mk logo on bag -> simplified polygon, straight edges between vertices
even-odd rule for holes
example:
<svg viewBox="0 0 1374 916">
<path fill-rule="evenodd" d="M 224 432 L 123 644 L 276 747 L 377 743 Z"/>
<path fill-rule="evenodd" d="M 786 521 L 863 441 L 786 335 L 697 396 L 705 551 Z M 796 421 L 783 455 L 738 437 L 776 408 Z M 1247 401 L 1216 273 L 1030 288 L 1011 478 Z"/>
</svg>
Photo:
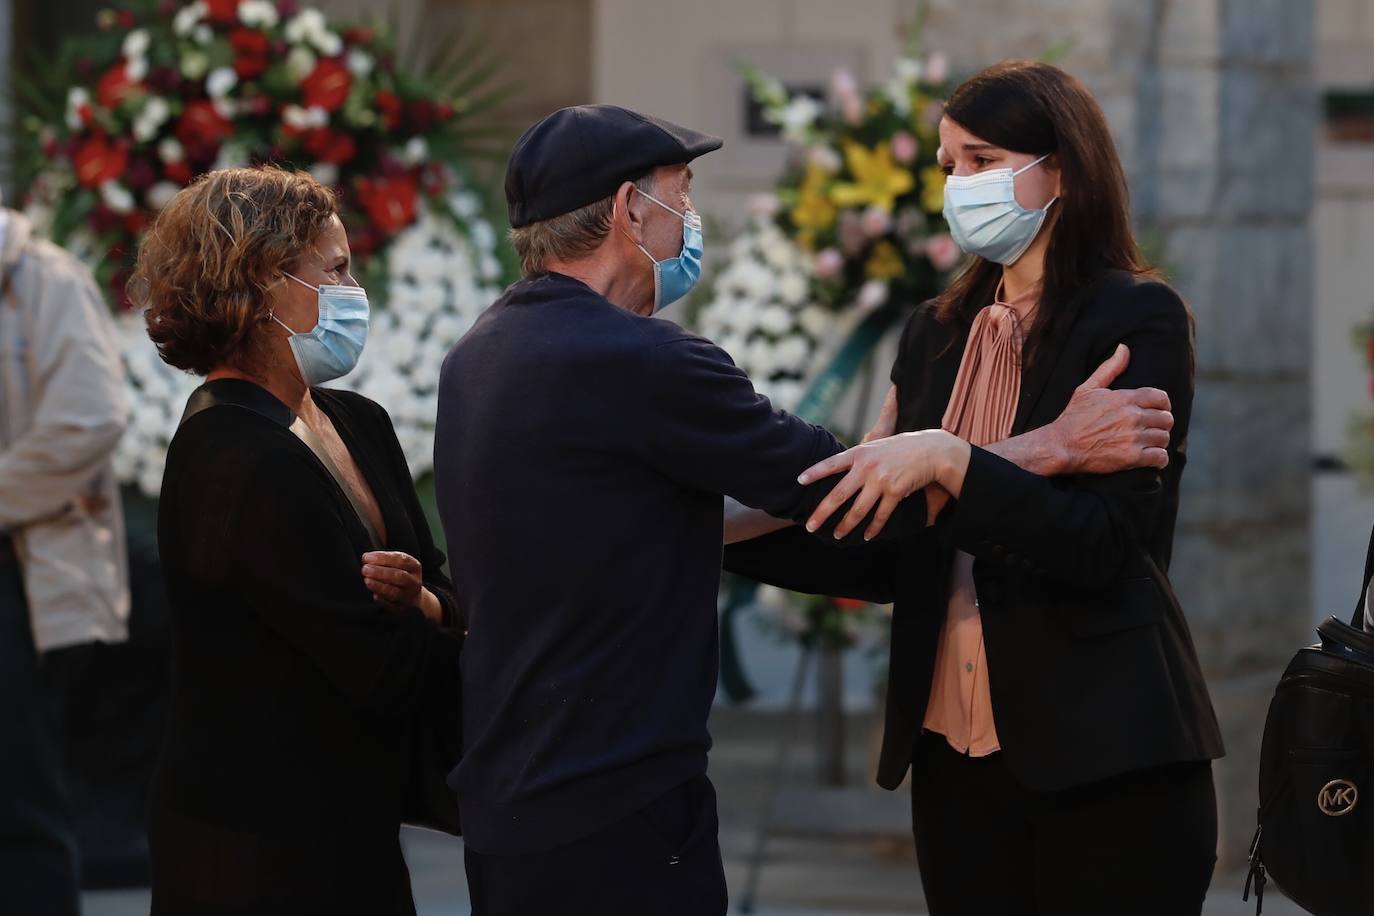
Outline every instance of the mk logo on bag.
<svg viewBox="0 0 1374 916">
<path fill-rule="evenodd" d="M 1342 816 L 1350 813 L 1355 809 L 1358 799 L 1358 791 L 1356 786 L 1348 780 L 1336 779 L 1325 785 L 1320 791 L 1318 797 L 1318 806 L 1322 813 L 1328 816 L 1335 817 Z"/>
</svg>

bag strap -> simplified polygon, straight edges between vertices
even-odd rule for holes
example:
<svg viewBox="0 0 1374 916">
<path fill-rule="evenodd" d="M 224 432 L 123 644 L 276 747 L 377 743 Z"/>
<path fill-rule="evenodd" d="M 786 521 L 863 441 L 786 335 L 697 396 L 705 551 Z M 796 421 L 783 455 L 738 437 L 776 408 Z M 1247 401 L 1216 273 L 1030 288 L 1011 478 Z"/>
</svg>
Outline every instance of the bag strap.
<svg viewBox="0 0 1374 916">
<path fill-rule="evenodd" d="M 1374 531 L 1372 529 L 1363 578 L 1363 584 L 1360 591 L 1351 625 L 1357 629 L 1363 629 L 1366 605 L 1366 598 L 1372 578 L 1374 578 Z"/>
</svg>

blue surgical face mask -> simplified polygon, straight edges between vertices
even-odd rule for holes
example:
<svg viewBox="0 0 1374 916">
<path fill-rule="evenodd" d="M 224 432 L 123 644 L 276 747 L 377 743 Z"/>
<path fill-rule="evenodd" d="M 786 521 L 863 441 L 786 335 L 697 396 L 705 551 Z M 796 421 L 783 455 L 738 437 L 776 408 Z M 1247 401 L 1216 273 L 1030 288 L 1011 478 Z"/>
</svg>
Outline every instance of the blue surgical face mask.
<svg viewBox="0 0 1374 916">
<path fill-rule="evenodd" d="M 1009 168 L 996 169 L 969 176 L 951 176 L 946 179 L 944 191 L 944 216 L 949 226 L 951 236 L 963 251 L 1003 265 L 1010 265 L 1020 258 L 1036 237 L 1055 198 L 1040 209 L 1026 209 L 1015 198 L 1015 177 L 1047 159 L 1048 154 L 1016 171 Z"/>
<path fill-rule="evenodd" d="M 289 342 L 303 380 L 307 386 L 314 386 L 343 377 L 355 368 L 366 343 L 369 326 L 369 308 L 366 292 L 358 286 L 329 285 L 311 286 L 293 275 L 285 273 L 292 280 L 318 292 L 318 321 L 310 332 L 295 332 L 272 313 L 271 318 L 290 333 Z"/>
<path fill-rule="evenodd" d="M 679 212 L 638 188 L 634 189 L 647 199 L 683 220 L 683 244 L 681 252 L 678 256 L 661 261 L 656 260 L 642 244 L 636 243 L 653 264 L 655 287 L 655 312 L 687 295 L 699 280 L 702 270 L 702 259 L 704 252 L 704 238 L 700 216 L 692 211 Z"/>
</svg>

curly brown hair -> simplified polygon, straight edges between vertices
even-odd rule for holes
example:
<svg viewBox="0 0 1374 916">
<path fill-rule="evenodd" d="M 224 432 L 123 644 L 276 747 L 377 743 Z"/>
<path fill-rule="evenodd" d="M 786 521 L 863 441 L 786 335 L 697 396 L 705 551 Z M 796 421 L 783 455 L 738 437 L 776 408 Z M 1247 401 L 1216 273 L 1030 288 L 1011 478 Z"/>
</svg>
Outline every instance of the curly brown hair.
<svg viewBox="0 0 1374 916">
<path fill-rule="evenodd" d="M 129 288 L 131 300 L 146 307 L 144 317 L 149 335 L 167 364 L 204 376 L 221 364 L 249 371 L 259 363 L 256 329 L 269 320 L 267 289 L 314 244 L 339 207 L 334 192 L 304 172 L 263 166 L 209 171 L 176 194 L 161 212 L 142 242 Z"/>
</svg>

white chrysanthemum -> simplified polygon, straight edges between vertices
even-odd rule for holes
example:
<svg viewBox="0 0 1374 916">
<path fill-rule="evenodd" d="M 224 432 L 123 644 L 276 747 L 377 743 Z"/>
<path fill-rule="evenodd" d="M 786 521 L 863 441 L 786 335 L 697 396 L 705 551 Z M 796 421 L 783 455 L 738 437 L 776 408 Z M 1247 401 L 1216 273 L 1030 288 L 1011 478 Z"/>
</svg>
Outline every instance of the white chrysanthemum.
<svg viewBox="0 0 1374 916">
<path fill-rule="evenodd" d="M 173 18 L 173 29 L 175 34 L 181 37 L 187 37 L 207 14 L 208 10 L 207 4 L 201 0 L 197 0 L 180 9 Z"/>
<path fill-rule="evenodd" d="M 165 207 L 180 189 L 177 185 L 171 182 L 163 181 L 153 185 L 144 195 L 147 206 L 154 210 L 160 210 Z"/>
<path fill-rule="evenodd" d="M 829 311 L 811 301 L 811 258 L 769 220 L 755 219 L 727 246 L 728 260 L 712 280 L 710 299 L 697 314 L 697 326 L 701 332 L 718 343 L 751 376 L 757 390 L 783 409 L 794 408 L 803 394 L 818 345 L 831 331 L 834 319 Z"/>
<path fill-rule="evenodd" d="M 169 137 L 161 141 L 158 145 L 157 149 L 159 157 L 166 163 L 173 163 L 181 161 L 184 157 L 184 149 L 181 143 L 174 138 Z"/>
<path fill-rule="evenodd" d="M 286 64 L 288 71 L 292 77 L 298 80 L 303 79 L 313 71 L 317 62 L 317 57 L 309 48 L 298 45 L 290 50 L 287 55 Z"/>
<path fill-rule="evenodd" d="M 410 139 L 400 151 L 400 160 L 408 166 L 415 166 L 429 159 L 429 149 L 427 141 L 421 136 L 415 136 Z"/>
<path fill-rule="evenodd" d="M 324 185 L 329 186 L 333 186 L 338 182 L 339 176 L 339 171 L 338 166 L 332 163 L 320 162 L 312 164 L 309 168 L 309 173 L 315 180 Z"/>
<path fill-rule="evenodd" d="M 325 30 L 313 36 L 312 42 L 318 51 L 325 57 L 336 57 L 343 51 L 343 41 L 338 34 Z"/>
<path fill-rule="evenodd" d="M 164 98 L 157 96 L 150 96 L 140 112 L 135 116 L 132 126 L 132 132 L 136 140 L 141 143 L 146 143 L 156 137 L 160 129 L 170 116 L 171 110 L 169 104 Z"/>
<path fill-rule="evenodd" d="M 90 103 L 91 99 L 89 92 L 85 89 L 80 87 L 72 87 L 68 92 L 66 114 L 65 119 L 69 128 L 74 131 L 81 129 L 83 123 L 79 110 Z"/>
<path fill-rule="evenodd" d="M 326 126 L 328 122 L 328 112 L 318 106 L 306 108 L 296 105 L 286 105 L 282 111 L 282 120 L 287 126 L 301 130 Z"/>
<path fill-rule="evenodd" d="M 203 52 L 192 50 L 183 54 L 181 61 L 181 74 L 188 79 L 195 80 L 202 78 L 206 73 L 209 67 L 209 59 Z"/>
<path fill-rule="evenodd" d="M 212 169 L 216 170 L 245 167 L 249 164 L 248 149 L 243 145 L 231 140 L 220 147 Z"/>
<path fill-rule="evenodd" d="M 285 28 L 285 37 L 290 42 L 298 44 L 312 39 L 321 33 L 327 31 L 327 23 L 324 15 L 319 9 L 308 7 L 303 9 L 288 22 Z"/>
<path fill-rule="evenodd" d="M 243 25 L 264 29 L 270 29 L 276 26 L 280 20 L 276 5 L 268 0 L 243 0 L 238 7 L 238 16 Z"/>
<path fill-rule="evenodd" d="M 142 58 L 146 53 L 150 44 L 150 37 L 146 29 L 136 29 L 131 31 L 126 35 L 122 44 L 122 55 L 127 59 L 133 59 Z"/>
<path fill-rule="evenodd" d="M 346 56 L 346 66 L 350 73 L 357 77 L 365 77 L 371 73 L 374 63 L 372 56 L 360 48 L 352 48 Z"/>
<path fill-rule="evenodd" d="M 220 99 L 226 96 L 238 82 L 237 72 L 231 67 L 220 67 L 210 72 L 206 81 L 206 92 L 213 99 Z"/>
<path fill-rule="evenodd" d="M 113 212 L 119 214 L 128 214 L 134 209 L 135 201 L 133 194 L 128 188 L 116 181 L 110 180 L 101 184 L 99 189 L 101 198 L 105 205 Z"/>
</svg>

